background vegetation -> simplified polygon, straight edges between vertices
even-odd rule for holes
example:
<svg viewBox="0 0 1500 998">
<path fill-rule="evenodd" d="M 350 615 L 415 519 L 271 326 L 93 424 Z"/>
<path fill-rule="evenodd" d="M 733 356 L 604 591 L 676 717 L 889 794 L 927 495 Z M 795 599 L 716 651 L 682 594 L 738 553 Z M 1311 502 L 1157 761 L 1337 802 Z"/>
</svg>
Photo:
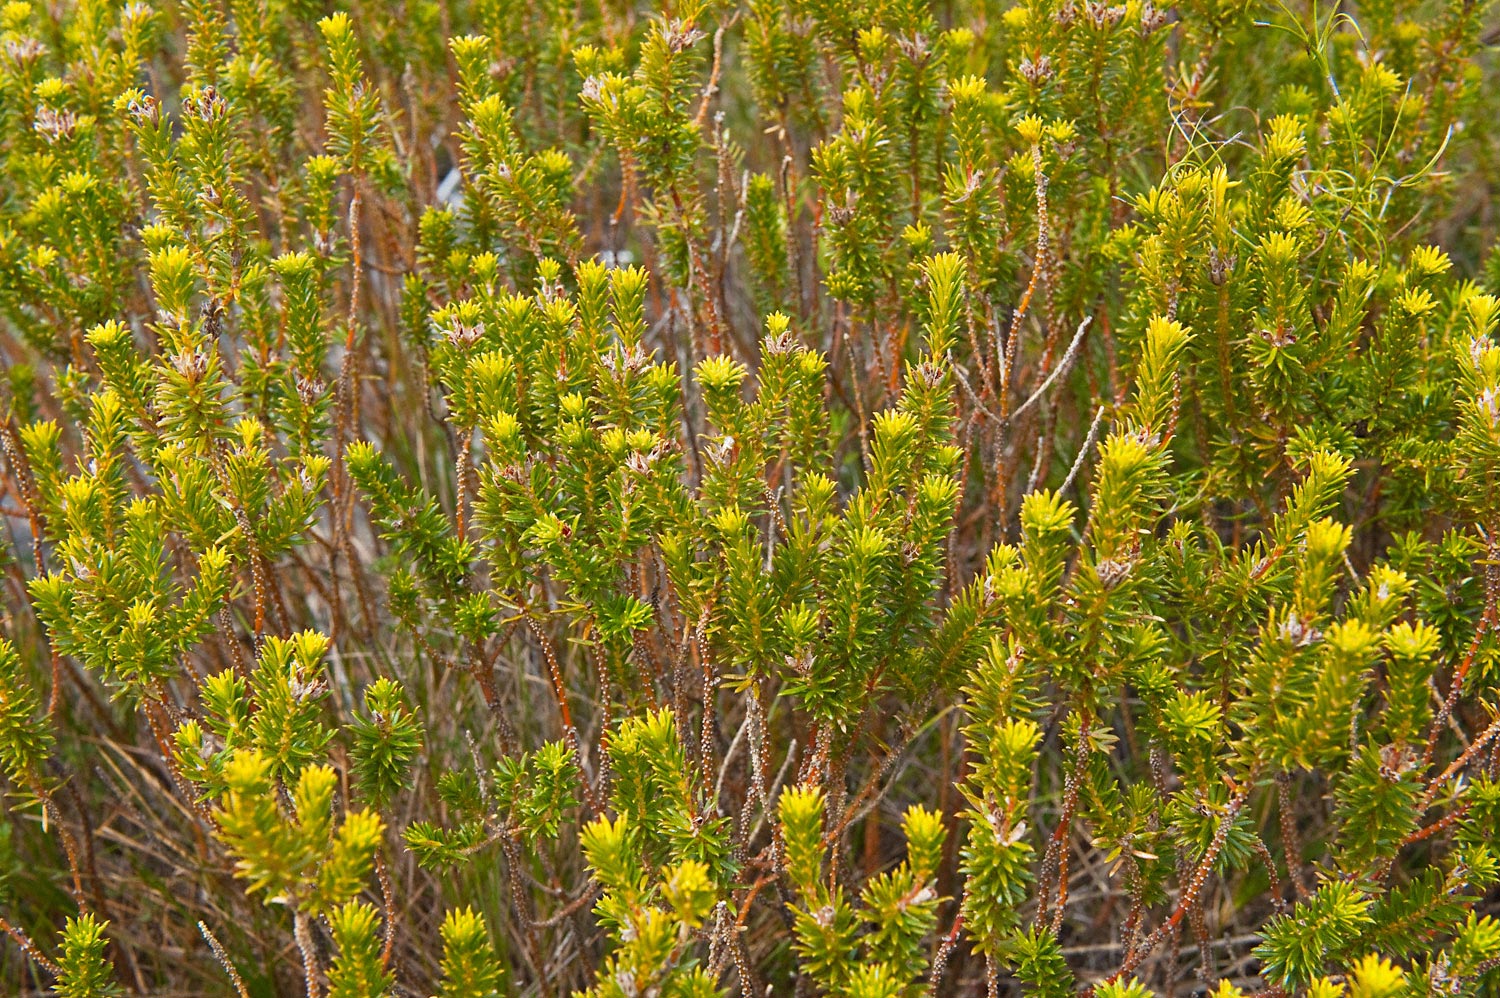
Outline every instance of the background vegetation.
<svg viewBox="0 0 1500 998">
<path fill-rule="evenodd" d="M 1500 564 L 1500 300 L 1497 19 L 1485 2 L 1189 0 L 724 0 L 386 0 L 334 10 L 311 0 L 9 0 L 0 9 L 0 765 L 0 981 L 9 992 L 351 996 L 1068 995 L 1365 998 L 1494 993 L 1500 964 Z"/>
</svg>

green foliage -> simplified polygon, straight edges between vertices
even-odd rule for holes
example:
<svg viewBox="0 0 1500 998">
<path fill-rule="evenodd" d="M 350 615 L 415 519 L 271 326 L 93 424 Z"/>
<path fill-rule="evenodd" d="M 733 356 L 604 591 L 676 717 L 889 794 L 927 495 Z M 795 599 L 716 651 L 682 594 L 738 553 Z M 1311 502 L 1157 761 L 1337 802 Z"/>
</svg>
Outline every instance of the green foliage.
<svg viewBox="0 0 1500 998">
<path fill-rule="evenodd" d="M 438 998 L 497 998 L 503 972 L 489 938 L 489 931 L 481 916 L 469 908 L 448 911 L 441 926 L 443 946 L 443 980 Z"/>
<path fill-rule="evenodd" d="M 26 788 L 39 779 L 53 743 L 53 731 L 39 721 L 42 714 L 41 698 L 23 669 L 22 660 L 10 642 L 0 638 L 0 759 L 11 782 L 21 788 Z"/>
<path fill-rule="evenodd" d="M 376 998 L 387 993 L 393 981 L 393 975 L 387 971 L 381 958 L 381 941 L 377 933 L 377 916 L 374 908 L 361 902 L 352 901 L 342 905 L 330 914 L 331 933 L 338 952 L 329 969 L 329 998 Z"/>
<path fill-rule="evenodd" d="M 946 834 L 939 814 L 916 805 L 905 814 L 903 824 L 909 855 L 893 871 L 870 878 L 860 897 L 861 915 L 856 915 L 839 886 L 829 886 L 820 871 L 825 850 L 824 801 L 819 790 L 799 787 L 781 795 L 779 807 L 789 875 L 803 906 L 795 911 L 796 952 L 815 981 L 829 993 L 870 998 L 881 994 L 894 996 L 917 993 L 917 979 L 927 971 L 929 959 L 923 942 L 936 926 L 940 900 L 933 886 Z M 869 923 L 861 933 L 860 920 Z"/>
<path fill-rule="evenodd" d="M 224 769 L 225 791 L 215 816 L 220 836 L 236 860 L 236 875 L 249 881 L 248 891 L 265 894 L 267 902 L 288 904 L 318 915 L 345 904 L 358 893 L 370 872 L 382 832 L 382 819 L 367 811 L 350 812 L 335 828 L 332 800 L 338 775 L 328 766 L 310 766 L 301 771 L 295 784 L 283 790 L 293 804 L 288 815 L 279 807 L 271 760 L 256 750 L 241 750 L 233 755 Z"/>
<path fill-rule="evenodd" d="M 363 794 L 378 808 L 384 806 L 401 788 L 422 746 L 422 734 L 420 724 L 405 702 L 400 685 L 385 677 L 377 680 L 364 691 L 364 705 L 368 716 L 355 719 L 351 725 L 352 741 L 350 747 L 353 774 Z"/>
<path fill-rule="evenodd" d="M 1453 0 L 1368 2 L 980 0 L 735 0 L 717 4 L 407 0 L 354 7 L 273 0 L 11 3 L 0 5 L 0 618 L 0 990 L 20 992 L 708 998 L 1180 995 L 1190 974 L 1216 998 L 1480 998 L 1500 987 L 1500 564 L 1500 253 L 1493 210 L 1500 114 L 1494 4 Z"/>
<path fill-rule="evenodd" d="M 108 923 L 99 923 L 90 914 L 68 919 L 62 934 L 61 947 L 55 991 L 61 998 L 109 998 L 123 992 L 115 982 L 112 969 L 104 954 L 107 941 L 104 932 Z"/>
</svg>

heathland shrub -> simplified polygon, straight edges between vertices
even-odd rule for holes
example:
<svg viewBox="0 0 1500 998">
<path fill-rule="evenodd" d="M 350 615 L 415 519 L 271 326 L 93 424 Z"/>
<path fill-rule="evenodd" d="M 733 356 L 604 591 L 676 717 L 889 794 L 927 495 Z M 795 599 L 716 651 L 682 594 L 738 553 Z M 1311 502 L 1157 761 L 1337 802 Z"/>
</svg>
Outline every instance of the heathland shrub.
<svg viewBox="0 0 1500 998">
<path fill-rule="evenodd" d="M 1495 994 L 1500 978 L 1500 254 L 1494 253 L 1500 83 L 1490 53 L 1496 22 L 1483 0 L 1181 0 L 720 0 L 378 0 L 337 11 L 311 0 L 10 0 L 0 7 L 0 581 L 1 991 L 162 994 L 889 998 L 960 995 L 1390 998 Z"/>
</svg>

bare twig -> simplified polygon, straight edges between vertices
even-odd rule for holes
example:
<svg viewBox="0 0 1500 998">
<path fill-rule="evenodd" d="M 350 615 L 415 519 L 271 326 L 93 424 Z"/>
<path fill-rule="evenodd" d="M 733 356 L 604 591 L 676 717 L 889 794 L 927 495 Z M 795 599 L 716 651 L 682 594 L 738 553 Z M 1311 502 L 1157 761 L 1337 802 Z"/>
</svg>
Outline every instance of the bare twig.
<svg viewBox="0 0 1500 998">
<path fill-rule="evenodd" d="M 199 920 L 197 924 L 200 933 L 213 951 L 215 957 L 228 975 L 240 998 L 249 998 L 249 993 L 247 987 L 222 944 L 204 921 Z"/>
</svg>

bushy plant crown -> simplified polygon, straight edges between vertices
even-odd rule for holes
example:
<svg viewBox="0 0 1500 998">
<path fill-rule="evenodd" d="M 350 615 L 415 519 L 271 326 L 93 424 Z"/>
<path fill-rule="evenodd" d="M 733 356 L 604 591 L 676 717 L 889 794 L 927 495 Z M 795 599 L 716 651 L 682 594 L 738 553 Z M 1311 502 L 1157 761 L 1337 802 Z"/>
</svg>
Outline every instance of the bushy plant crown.
<svg viewBox="0 0 1500 998">
<path fill-rule="evenodd" d="M 1500 981 L 1500 388 L 1496 14 L 1484 0 L 1180 0 L 664 0 L 660 3 L 390 0 L 340 9 L 306 0 L 9 0 L 0 7 L 0 764 L 0 982 L 15 993 L 622 998 L 1028 996 L 1039 998 L 1492 996 Z"/>
</svg>

